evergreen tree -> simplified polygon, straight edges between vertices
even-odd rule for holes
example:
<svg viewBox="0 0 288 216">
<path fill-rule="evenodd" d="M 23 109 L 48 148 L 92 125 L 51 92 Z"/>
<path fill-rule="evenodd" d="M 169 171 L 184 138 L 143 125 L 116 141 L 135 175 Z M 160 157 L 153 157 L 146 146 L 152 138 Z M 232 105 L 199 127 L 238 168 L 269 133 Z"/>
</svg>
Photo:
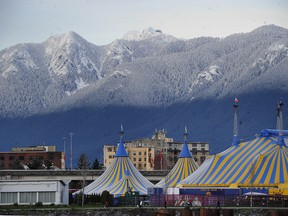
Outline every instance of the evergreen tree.
<svg viewBox="0 0 288 216">
<path fill-rule="evenodd" d="M 90 165 L 90 162 L 88 156 L 84 153 L 83 153 L 79 156 L 78 161 L 78 169 L 86 170 L 89 169 Z"/>
<path fill-rule="evenodd" d="M 92 164 L 91 169 L 102 169 L 102 166 L 101 166 L 99 161 L 96 157 Z"/>
</svg>

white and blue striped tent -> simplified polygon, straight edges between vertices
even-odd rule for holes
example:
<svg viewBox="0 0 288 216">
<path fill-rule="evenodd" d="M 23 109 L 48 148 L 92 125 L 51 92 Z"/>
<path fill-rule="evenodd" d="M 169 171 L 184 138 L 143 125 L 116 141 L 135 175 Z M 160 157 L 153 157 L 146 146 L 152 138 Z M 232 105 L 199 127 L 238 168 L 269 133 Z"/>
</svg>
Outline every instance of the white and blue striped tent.
<svg viewBox="0 0 288 216">
<path fill-rule="evenodd" d="M 154 186 L 157 187 L 163 187 L 161 188 L 168 187 L 175 187 L 178 183 L 186 178 L 194 172 L 198 167 L 198 165 L 194 160 L 189 150 L 187 145 L 187 141 L 185 140 L 177 162 L 170 172 L 159 182 Z"/>
<path fill-rule="evenodd" d="M 84 188 L 84 193 L 89 195 L 94 194 L 100 194 L 106 190 L 115 196 L 119 196 L 124 194 L 128 191 L 134 191 L 139 192 L 140 195 L 147 195 L 147 188 L 150 188 L 154 186 L 151 182 L 146 179 L 135 167 L 129 158 L 124 146 L 123 140 L 121 136 L 117 151 L 114 159 L 105 172 L 98 178 L 93 182 Z M 81 192 L 82 190 L 79 191 L 75 193 Z"/>
</svg>

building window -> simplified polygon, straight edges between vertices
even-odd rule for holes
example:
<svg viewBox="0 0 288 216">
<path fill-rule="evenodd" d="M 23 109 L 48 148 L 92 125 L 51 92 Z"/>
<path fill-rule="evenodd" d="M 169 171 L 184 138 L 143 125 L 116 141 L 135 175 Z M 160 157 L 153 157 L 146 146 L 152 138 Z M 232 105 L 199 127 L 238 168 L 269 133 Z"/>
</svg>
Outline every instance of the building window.
<svg viewBox="0 0 288 216">
<path fill-rule="evenodd" d="M 19 156 L 19 160 L 24 160 L 24 156 Z"/>
<path fill-rule="evenodd" d="M 9 160 L 14 160 L 14 156 L 9 156 Z"/>
<path fill-rule="evenodd" d="M 133 158 L 133 161 L 136 161 L 136 158 Z"/>
<path fill-rule="evenodd" d="M 136 156 L 136 152 L 133 152 L 133 155 Z"/>
<path fill-rule="evenodd" d="M 139 155 L 141 155 L 141 152 L 139 152 Z"/>
<path fill-rule="evenodd" d="M 5 160 L 5 158 L 6 157 L 2 156 L 1 155 L 0 160 Z"/>
<path fill-rule="evenodd" d="M 38 201 L 44 203 L 55 203 L 55 199 L 56 193 L 54 192 L 39 192 L 39 197 Z"/>
<path fill-rule="evenodd" d="M 36 203 L 37 201 L 37 193 L 35 192 L 20 192 L 20 203 Z"/>
<path fill-rule="evenodd" d="M 138 160 L 138 161 L 142 161 L 140 157 Z"/>
<path fill-rule="evenodd" d="M 147 154 L 147 152 L 144 152 L 145 157 Z"/>
<path fill-rule="evenodd" d="M 147 161 L 146 157 L 145 159 L 144 157 L 144 161 Z"/>
<path fill-rule="evenodd" d="M 15 203 L 19 202 L 17 200 L 17 192 L 3 192 L 1 193 L 0 194 L 0 203 Z"/>
</svg>

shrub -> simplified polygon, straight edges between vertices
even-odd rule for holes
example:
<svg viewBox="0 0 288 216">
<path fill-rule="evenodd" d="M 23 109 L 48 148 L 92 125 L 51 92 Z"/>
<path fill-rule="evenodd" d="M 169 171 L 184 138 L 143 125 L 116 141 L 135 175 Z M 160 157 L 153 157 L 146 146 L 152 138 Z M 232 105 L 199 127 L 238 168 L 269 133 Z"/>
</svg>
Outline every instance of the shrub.
<svg viewBox="0 0 288 216">
<path fill-rule="evenodd" d="M 18 207 L 20 205 L 18 203 L 14 203 L 13 206 Z"/>
<path fill-rule="evenodd" d="M 42 207 L 43 205 L 44 204 L 40 201 L 36 203 L 35 202 L 35 207 Z"/>
</svg>

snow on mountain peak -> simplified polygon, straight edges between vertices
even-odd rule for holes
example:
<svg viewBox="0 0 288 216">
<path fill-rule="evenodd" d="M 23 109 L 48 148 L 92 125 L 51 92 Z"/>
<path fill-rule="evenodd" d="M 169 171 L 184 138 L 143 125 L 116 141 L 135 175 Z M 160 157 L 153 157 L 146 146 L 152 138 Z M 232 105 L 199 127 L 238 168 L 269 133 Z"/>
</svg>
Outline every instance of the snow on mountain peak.
<svg viewBox="0 0 288 216">
<path fill-rule="evenodd" d="M 86 40 L 76 33 L 72 31 L 70 31 L 64 34 L 61 34 L 53 36 L 52 36 L 44 43 L 47 43 L 47 46 L 45 46 L 45 50 L 46 54 L 53 54 L 54 50 L 60 47 L 65 47 L 65 49 L 69 50 L 69 49 L 72 44 L 76 45 L 80 47 L 83 41 L 87 41 Z"/>
<path fill-rule="evenodd" d="M 124 35 L 123 39 L 125 40 L 132 41 L 138 41 L 148 39 L 157 36 L 162 35 L 162 31 L 160 30 L 156 30 L 151 27 L 149 27 L 145 29 L 140 33 L 140 32 L 136 30 L 130 31 Z"/>
<path fill-rule="evenodd" d="M 140 32 L 136 30 L 132 30 L 134 31 L 130 31 L 125 34 L 123 38 L 123 39 L 128 41 L 139 40 L 139 38 Z"/>
</svg>

